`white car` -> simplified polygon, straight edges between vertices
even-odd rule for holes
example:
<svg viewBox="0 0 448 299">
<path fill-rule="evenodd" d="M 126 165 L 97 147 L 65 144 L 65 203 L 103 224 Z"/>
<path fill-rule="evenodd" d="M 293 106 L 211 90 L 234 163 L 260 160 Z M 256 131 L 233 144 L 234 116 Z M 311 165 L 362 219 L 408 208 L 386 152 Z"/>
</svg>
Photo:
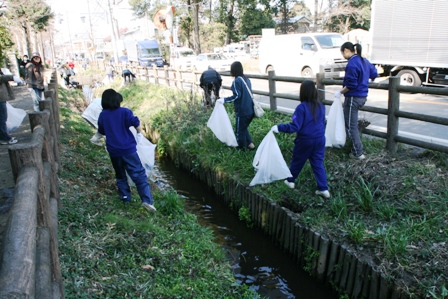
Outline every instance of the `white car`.
<svg viewBox="0 0 448 299">
<path fill-rule="evenodd" d="M 198 55 L 194 64 L 197 71 L 205 71 L 210 66 L 214 69 L 219 72 L 222 71 L 230 71 L 230 67 L 233 62 L 233 60 L 228 59 L 228 58 L 221 54 L 217 53 L 203 53 Z"/>
</svg>

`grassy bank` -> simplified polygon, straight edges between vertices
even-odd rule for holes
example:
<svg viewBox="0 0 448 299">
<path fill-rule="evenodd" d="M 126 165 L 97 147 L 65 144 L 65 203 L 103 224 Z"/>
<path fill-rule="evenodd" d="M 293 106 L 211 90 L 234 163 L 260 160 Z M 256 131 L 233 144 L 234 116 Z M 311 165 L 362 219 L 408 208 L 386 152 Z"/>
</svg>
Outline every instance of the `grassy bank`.
<svg viewBox="0 0 448 299">
<path fill-rule="evenodd" d="M 64 280 L 66 298 L 230 298 L 255 298 L 256 294 L 235 282 L 229 263 L 226 260 L 222 249 L 213 242 L 214 238 L 211 230 L 201 227 L 197 222 L 195 216 L 185 212 L 182 201 L 173 190 L 159 190 L 152 188 L 158 213 L 149 215 L 141 206 L 136 190 L 132 190 L 134 197 L 131 205 L 125 207 L 117 196 L 113 171 L 108 155 L 103 147 L 94 146 L 89 141 L 94 131 L 80 116 L 79 110 L 83 108 L 81 91 L 60 89 L 62 130 L 60 139 L 62 170 L 60 176 L 61 199 L 63 207 L 59 214 L 59 241 L 60 259 Z"/>
<path fill-rule="evenodd" d="M 327 148 L 325 161 L 332 199 L 325 201 L 314 196 L 315 180 L 308 163 L 303 170 L 295 190 L 288 189 L 281 181 L 252 187 L 258 192 L 298 213 L 301 222 L 336 240 L 350 244 L 356 251 L 358 256 L 366 256 L 374 262 L 385 276 L 394 281 L 411 297 L 447 298 L 448 248 L 446 242 L 448 236 L 446 227 L 448 223 L 447 155 L 435 152 L 401 146 L 396 155 L 390 155 L 384 151 L 385 141 L 363 136 L 363 142 L 366 149 L 367 159 L 363 161 L 354 161 L 348 159 L 349 145 L 341 149 Z M 156 87 L 142 83 L 121 90 L 126 99 L 125 105 L 135 110 L 143 122 L 157 130 L 162 137 L 158 145 L 159 152 L 163 154 L 166 148 L 183 149 L 197 157 L 196 163 L 219 171 L 247 186 L 255 174 L 252 163 L 255 152 L 241 152 L 220 143 L 206 126 L 211 111 L 201 107 L 193 96 L 187 93 L 180 93 L 164 87 Z M 290 116 L 267 112 L 263 118 L 255 120 L 249 128 L 255 143 L 259 144 L 273 124 L 289 122 Z M 292 154 L 293 135 L 277 134 L 276 137 L 285 159 L 288 164 Z M 228 104 L 227 109 L 232 123 L 234 120 L 233 108 Z"/>
</svg>

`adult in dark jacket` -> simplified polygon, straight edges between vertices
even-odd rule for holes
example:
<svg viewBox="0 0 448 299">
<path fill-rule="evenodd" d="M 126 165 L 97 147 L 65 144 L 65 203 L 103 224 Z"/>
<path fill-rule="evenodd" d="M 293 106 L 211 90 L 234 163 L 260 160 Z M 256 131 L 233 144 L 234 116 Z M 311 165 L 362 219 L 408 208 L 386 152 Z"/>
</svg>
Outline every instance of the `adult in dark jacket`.
<svg viewBox="0 0 448 299">
<path fill-rule="evenodd" d="M 16 139 L 8 134 L 7 129 L 6 123 L 8 116 L 7 112 L 6 101 L 14 100 L 14 95 L 12 90 L 8 82 L 10 81 L 14 81 L 13 75 L 4 75 L 0 68 L 0 144 L 5 145 L 14 144 L 18 142 Z"/>
<path fill-rule="evenodd" d="M 369 79 L 374 80 L 378 75 L 376 68 L 366 59 L 362 57 L 362 47 L 358 44 L 353 44 L 350 42 L 345 42 L 340 48 L 342 56 L 348 60 L 343 81 L 343 89 L 334 95 L 338 97 L 342 94 L 345 98 L 343 106 L 346 131 L 347 131 L 347 135 L 352 142 L 352 147 L 350 155 L 350 158 L 361 160 L 365 158 L 363 151 L 363 146 L 359 136 L 358 123 L 358 110 L 363 107 L 367 100 Z"/>
<path fill-rule="evenodd" d="M 230 71 L 231 75 L 236 79 L 232 82 L 231 89 L 234 95 L 218 100 L 224 103 L 229 103 L 233 102 L 236 116 L 236 137 L 239 149 L 248 149 L 253 150 L 255 146 L 251 138 L 248 128 L 254 117 L 254 112 L 252 94 L 251 81 L 244 75 L 242 62 L 236 61 L 232 63 Z"/>
<path fill-rule="evenodd" d="M 200 87 L 204 89 L 204 93 L 205 91 L 210 97 L 211 92 L 214 88 L 214 93 L 217 99 L 219 98 L 219 91 L 221 87 L 222 83 L 222 79 L 219 73 L 210 66 L 209 66 L 207 70 L 202 73 L 200 79 Z"/>
<path fill-rule="evenodd" d="M 31 61 L 25 66 L 26 72 L 26 76 L 25 80 L 27 84 L 27 88 L 31 89 L 35 92 L 35 97 L 33 97 L 34 105 L 34 110 L 39 112 L 39 102 L 42 98 L 42 93 L 44 90 L 44 81 L 43 72 L 44 68 L 43 67 L 41 58 L 39 53 L 33 52 L 31 57 Z"/>
</svg>

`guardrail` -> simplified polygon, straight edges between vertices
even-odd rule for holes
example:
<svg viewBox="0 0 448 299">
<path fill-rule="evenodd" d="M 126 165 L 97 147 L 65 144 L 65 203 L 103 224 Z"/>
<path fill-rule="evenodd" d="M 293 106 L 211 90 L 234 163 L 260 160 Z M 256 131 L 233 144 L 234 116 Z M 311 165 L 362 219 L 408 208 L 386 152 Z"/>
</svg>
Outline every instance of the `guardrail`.
<svg viewBox="0 0 448 299">
<path fill-rule="evenodd" d="M 12 145 L 8 149 L 15 185 L 13 202 L 9 214 L 8 222 L 3 237 L 3 247 L 0 268 L 0 298 L 34 298 L 38 299 L 55 298 L 64 298 L 63 280 L 59 263 L 57 222 L 57 212 L 61 205 L 58 180 L 59 160 L 59 151 L 58 136 L 60 128 L 59 119 L 56 72 L 52 72 L 48 90 L 44 94 L 46 99 L 40 102 L 40 112 L 29 113 L 30 125 L 32 132 L 31 141 Z"/>
<path fill-rule="evenodd" d="M 416 113 L 400 110 L 400 93 L 421 93 L 448 96 L 448 88 L 401 86 L 399 77 L 390 77 L 388 84 L 369 83 L 369 89 L 377 89 L 388 90 L 388 109 L 369 106 L 362 107 L 359 111 L 363 111 L 387 116 L 387 125 L 386 132 L 383 132 L 366 128 L 362 128 L 361 133 L 385 139 L 386 141 L 386 149 L 392 153 L 396 152 L 400 143 L 416 146 L 427 149 L 448 153 L 448 146 L 442 145 L 404 136 L 399 134 L 399 118 L 415 120 L 441 125 L 448 126 L 448 118 L 428 115 Z M 190 88 L 196 92 L 200 92 L 199 83 L 199 78 L 202 73 L 193 70 L 187 71 L 182 71 L 177 69 L 163 68 L 150 68 L 116 65 L 115 68 L 119 73 L 125 68 L 129 69 L 140 79 L 157 84 L 162 80 L 170 87 L 174 82 L 174 87 L 183 89 L 183 84 L 190 84 Z M 270 71 L 268 75 L 246 74 L 247 78 L 267 80 L 269 91 L 253 90 L 253 94 L 265 96 L 269 96 L 269 109 L 273 111 L 278 111 L 277 100 L 279 98 L 299 101 L 299 96 L 291 94 L 277 92 L 276 82 L 300 83 L 311 78 L 276 76 L 274 71 Z M 331 105 L 333 101 L 325 100 L 325 86 L 337 85 L 342 86 L 342 80 L 336 80 L 326 79 L 323 73 L 319 73 L 316 77 L 310 79 L 316 82 L 320 99 L 324 105 Z M 191 73 L 193 80 L 186 80 L 182 78 L 182 73 Z M 221 76 L 230 76 L 230 72 L 220 72 Z M 223 89 L 230 89 L 230 86 L 222 86 Z"/>
</svg>

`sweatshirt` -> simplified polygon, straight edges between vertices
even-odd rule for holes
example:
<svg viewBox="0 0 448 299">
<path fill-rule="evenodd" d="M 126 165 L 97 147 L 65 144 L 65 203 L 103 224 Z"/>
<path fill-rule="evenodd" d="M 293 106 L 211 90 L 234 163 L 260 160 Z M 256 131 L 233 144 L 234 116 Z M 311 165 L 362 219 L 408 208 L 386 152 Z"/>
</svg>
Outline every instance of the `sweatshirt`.
<svg viewBox="0 0 448 299">
<path fill-rule="evenodd" d="M 136 128 L 140 125 L 139 117 L 134 116 L 132 111 L 128 108 L 120 107 L 115 109 L 106 109 L 101 112 L 98 119 L 98 132 L 101 134 L 106 136 L 106 147 L 111 157 L 119 157 L 128 155 L 136 152 L 136 147 L 137 143 L 133 134 L 129 129 L 132 126 Z"/>
<path fill-rule="evenodd" d="M 224 102 L 228 103 L 233 102 L 235 111 L 237 117 L 248 116 L 254 115 L 251 83 L 249 79 L 245 77 L 236 77 L 231 86 L 233 96 L 224 98 Z M 248 88 L 246 88 L 245 81 Z M 249 93 L 248 87 L 251 91 Z"/>
<path fill-rule="evenodd" d="M 378 75 L 376 68 L 366 59 L 359 56 L 355 54 L 351 57 L 349 59 L 346 67 L 345 74 L 343 81 L 343 86 L 348 88 L 350 90 L 343 95 L 346 97 L 367 97 L 368 91 L 368 83 L 369 79 L 375 79 Z"/>
<path fill-rule="evenodd" d="M 292 116 L 291 123 L 287 124 L 281 124 L 277 125 L 279 132 L 290 133 L 296 133 L 295 142 L 301 139 L 305 139 L 320 138 L 325 136 L 325 107 L 321 102 L 316 108 L 316 117 L 315 119 L 312 110 L 312 104 L 309 102 L 303 102 L 297 106 Z"/>
</svg>

